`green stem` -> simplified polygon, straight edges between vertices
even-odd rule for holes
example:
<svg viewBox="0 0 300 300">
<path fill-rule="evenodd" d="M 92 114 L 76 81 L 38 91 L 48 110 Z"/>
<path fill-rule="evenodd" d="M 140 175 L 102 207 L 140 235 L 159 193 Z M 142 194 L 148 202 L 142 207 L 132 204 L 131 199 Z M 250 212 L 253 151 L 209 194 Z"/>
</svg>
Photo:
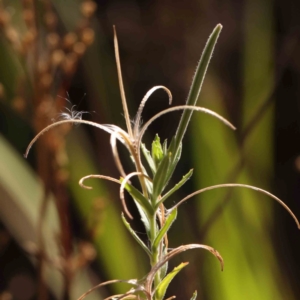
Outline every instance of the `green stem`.
<svg viewBox="0 0 300 300">
<path fill-rule="evenodd" d="M 214 50 L 217 40 L 222 29 L 222 25 L 218 24 L 214 29 L 207 42 L 205 47 L 203 51 L 198 65 L 196 71 L 187 100 L 186 105 L 196 105 L 202 86 L 208 66 Z M 193 112 L 192 110 L 185 110 L 182 115 L 176 132 L 175 139 L 174 157 L 176 157 L 179 147 L 185 133 L 191 117 Z"/>
<path fill-rule="evenodd" d="M 154 247 L 153 248 L 153 244 L 157 235 L 157 229 L 156 218 L 156 214 L 154 213 L 150 219 L 150 235 L 152 248 L 151 250 L 152 256 L 151 261 L 151 265 L 152 267 L 158 263 L 159 261 L 159 253 L 158 248 Z M 154 285 L 153 289 L 155 289 L 157 287 L 161 280 L 159 272 L 157 272 L 154 279 Z"/>
</svg>

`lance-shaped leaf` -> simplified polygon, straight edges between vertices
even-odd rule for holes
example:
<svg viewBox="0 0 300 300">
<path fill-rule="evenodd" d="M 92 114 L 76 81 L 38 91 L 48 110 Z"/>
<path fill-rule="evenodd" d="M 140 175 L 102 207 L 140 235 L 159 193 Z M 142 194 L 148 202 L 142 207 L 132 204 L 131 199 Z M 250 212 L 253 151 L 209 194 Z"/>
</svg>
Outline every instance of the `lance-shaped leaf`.
<svg viewBox="0 0 300 300">
<path fill-rule="evenodd" d="M 166 262 L 161 268 L 159 272 L 159 275 L 161 279 L 165 277 L 167 273 L 168 269 L 168 262 Z M 163 248 L 163 256 L 167 255 L 168 252 L 167 245 L 164 245 Z"/>
<path fill-rule="evenodd" d="M 148 237 L 149 239 L 150 237 L 150 225 L 148 216 L 146 215 L 143 209 L 140 204 L 136 201 L 135 202 L 135 203 L 140 215 L 142 223 L 144 224 L 145 230 Z"/>
<path fill-rule="evenodd" d="M 184 262 L 186 263 L 182 263 L 176 267 L 161 281 L 156 290 L 155 295 L 156 299 L 163 299 L 165 295 L 167 289 L 169 285 L 173 279 L 183 268 L 189 264 L 188 262 Z"/>
<path fill-rule="evenodd" d="M 165 186 L 167 174 L 168 172 L 168 168 L 170 164 L 171 160 L 171 153 L 168 153 L 163 159 L 160 164 L 154 177 L 153 182 L 153 186 L 152 203 L 156 204 L 159 195 L 161 194 Z"/>
<path fill-rule="evenodd" d="M 189 300 L 196 300 L 197 296 L 197 292 L 196 290 L 193 294 L 192 298 Z"/>
<path fill-rule="evenodd" d="M 153 209 L 150 203 L 146 197 L 138 190 L 132 185 L 130 183 L 126 183 L 125 186 L 125 188 L 134 199 L 136 201 L 139 203 L 145 212 L 146 214 L 150 215 L 153 213 Z M 122 183 L 122 180 L 121 181 Z"/>
<path fill-rule="evenodd" d="M 149 238 L 150 230 L 149 216 L 153 214 L 153 209 L 150 203 L 147 198 L 144 197 L 142 193 L 135 188 L 135 187 L 128 183 L 125 185 L 125 189 L 127 190 L 134 200 L 139 212 L 147 234 Z"/>
<path fill-rule="evenodd" d="M 211 58 L 218 38 L 222 28 L 222 24 L 218 24 L 214 29 L 207 42 L 203 51 L 198 65 L 196 71 L 186 103 L 188 105 L 196 105 L 202 86 L 208 66 Z M 180 143 L 181 143 L 186 130 L 193 112 L 186 109 L 183 113 L 176 132 L 175 145 L 175 149 L 174 158 L 176 157 Z"/>
<path fill-rule="evenodd" d="M 141 146 L 142 151 L 146 160 L 147 161 L 153 175 L 154 175 L 156 171 L 156 167 L 150 152 L 146 147 L 145 144 L 142 143 Z"/>
<path fill-rule="evenodd" d="M 125 226 L 131 234 L 133 237 L 138 243 L 142 248 L 148 255 L 150 257 L 151 257 L 151 253 L 147 246 L 144 243 L 138 236 L 136 233 L 131 227 L 129 223 L 125 218 L 123 212 L 121 216 L 123 222 Z"/>
<path fill-rule="evenodd" d="M 180 143 L 176 154 L 175 153 L 175 138 L 173 138 L 170 145 L 170 149 L 169 150 L 172 155 L 173 158 L 168 169 L 167 178 L 166 176 L 166 181 L 165 185 L 167 184 L 173 174 L 174 170 L 175 170 L 176 166 L 180 159 L 182 151 L 182 143 Z"/>
<path fill-rule="evenodd" d="M 162 203 L 168 198 L 176 191 L 182 186 L 186 183 L 187 180 L 189 180 L 193 173 L 193 169 L 191 169 L 187 174 L 183 176 L 182 180 L 178 183 L 164 195 L 156 205 L 156 208 L 158 208 L 161 203 Z"/>
<path fill-rule="evenodd" d="M 158 248 L 160 243 L 164 236 L 168 231 L 175 220 L 177 216 L 177 210 L 172 210 L 170 214 L 167 217 L 163 226 L 160 230 L 155 239 L 152 246 L 153 249 L 157 249 Z"/>
</svg>

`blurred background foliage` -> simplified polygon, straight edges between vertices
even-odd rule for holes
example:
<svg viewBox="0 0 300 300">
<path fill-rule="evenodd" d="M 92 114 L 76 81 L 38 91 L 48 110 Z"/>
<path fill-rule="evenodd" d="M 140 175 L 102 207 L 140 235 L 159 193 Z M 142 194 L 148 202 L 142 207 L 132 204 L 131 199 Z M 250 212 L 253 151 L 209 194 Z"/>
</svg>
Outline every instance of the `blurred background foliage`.
<svg viewBox="0 0 300 300">
<path fill-rule="evenodd" d="M 172 90 L 175 106 L 185 102 L 194 71 L 207 37 L 218 22 L 224 26 L 211 63 L 198 104 L 216 111 L 234 123 L 238 129 L 233 133 L 212 118 L 196 113 L 184 141 L 183 156 L 174 176 L 174 182 L 193 167 L 195 176 L 174 196 L 173 203 L 192 191 L 210 185 L 229 182 L 251 184 L 270 191 L 285 201 L 299 218 L 300 214 L 300 110 L 299 106 L 300 66 L 299 51 L 300 25 L 297 13 L 300 9 L 300 2 L 289 0 L 200 1 L 68 0 L 0 0 L 0 215 L 0 299 L 75 299 L 91 286 L 106 280 L 118 278 L 142 278 L 149 268 L 146 258 L 120 222 L 121 208 L 116 185 L 95 180 L 90 181 L 95 189 L 88 191 L 80 188 L 77 181 L 83 176 L 100 173 L 119 178 L 111 155 L 108 134 L 86 127 L 60 127 L 45 134 L 33 148 L 27 161 L 22 156 L 32 137 L 71 105 L 65 98 L 78 105 L 76 109 L 91 112 L 83 117 L 101 123 L 111 123 L 124 126 L 114 55 L 112 25 L 117 26 L 124 81 L 132 117 L 146 91 L 155 85 L 164 85 Z M 177 299 L 187 299 L 198 289 L 198 299 L 299 299 L 300 257 L 300 236 L 293 221 L 283 209 L 265 196 L 252 191 L 223 189 L 202 194 L 181 207 L 178 218 L 170 233 L 170 247 L 197 242 L 211 245 L 221 253 L 225 261 L 225 270 L 221 273 L 216 263 L 208 254 L 195 251 L 182 255 L 174 262 L 191 261 L 171 285 L 167 295 L 177 295 Z M 166 115 L 153 124 L 145 138 L 148 146 L 157 131 L 163 140 L 173 135 L 181 113 Z M 168 105 L 165 93 L 159 90 L 147 104 L 143 117 L 145 121 Z M 115 286 L 90 295 L 88 299 L 102 299 L 124 288 Z M 136 213 L 133 227 L 145 238 Z M 130 170 L 130 162 L 124 151 L 125 167 Z M 136 211 L 131 202 L 130 209 Z"/>
</svg>

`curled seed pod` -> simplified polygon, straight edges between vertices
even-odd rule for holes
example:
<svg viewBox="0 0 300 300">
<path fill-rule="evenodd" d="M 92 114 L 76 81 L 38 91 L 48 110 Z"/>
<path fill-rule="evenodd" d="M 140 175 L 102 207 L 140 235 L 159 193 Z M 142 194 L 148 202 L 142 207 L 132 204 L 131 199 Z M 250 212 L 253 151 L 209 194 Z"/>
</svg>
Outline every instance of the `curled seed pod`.
<svg viewBox="0 0 300 300">
<path fill-rule="evenodd" d="M 87 18 L 90 18 L 94 13 L 97 7 L 96 3 L 90 0 L 86 0 L 88 1 L 84 1 L 81 5 L 81 11 L 83 16 Z"/>
</svg>

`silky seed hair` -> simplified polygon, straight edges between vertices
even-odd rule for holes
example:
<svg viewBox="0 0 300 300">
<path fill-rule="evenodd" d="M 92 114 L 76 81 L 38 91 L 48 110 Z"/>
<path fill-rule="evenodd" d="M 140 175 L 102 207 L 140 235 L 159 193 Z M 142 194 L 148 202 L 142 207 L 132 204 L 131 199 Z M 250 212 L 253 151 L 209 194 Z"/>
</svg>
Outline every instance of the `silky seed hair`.
<svg viewBox="0 0 300 300">
<path fill-rule="evenodd" d="M 72 108 L 69 108 L 65 107 L 66 112 L 61 112 L 57 115 L 59 116 L 53 121 L 71 120 L 82 120 L 82 118 L 83 114 L 88 113 L 90 112 L 86 111 L 77 111 L 76 109 L 77 105 L 72 105 L 72 103 L 70 99 L 69 93 L 67 91 L 67 94 L 68 98 L 57 96 L 65 100 L 73 106 L 70 107 Z M 86 95 L 86 93 L 85 93 L 80 101 L 78 105 L 78 107 Z"/>
</svg>

